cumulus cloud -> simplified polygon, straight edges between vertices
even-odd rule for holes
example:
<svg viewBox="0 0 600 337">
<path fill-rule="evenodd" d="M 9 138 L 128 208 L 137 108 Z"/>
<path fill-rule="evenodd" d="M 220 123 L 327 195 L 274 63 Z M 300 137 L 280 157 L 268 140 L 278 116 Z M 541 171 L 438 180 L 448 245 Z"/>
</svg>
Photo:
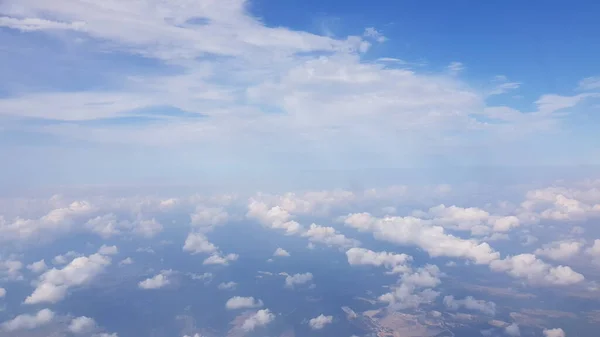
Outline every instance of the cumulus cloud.
<svg viewBox="0 0 600 337">
<path fill-rule="evenodd" d="M 480 243 L 474 240 L 466 240 L 446 233 L 443 227 L 431 225 L 422 219 L 413 217 L 395 217 L 377 218 L 368 213 L 357 213 L 348 215 L 344 220 L 345 224 L 361 231 L 366 231 L 373 232 L 374 237 L 378 239 L 404 245 L 408 244 L 415 245 L 426 251 L 431 256 L 438 257 L 436 256 L 459 257 L 468 259 L 478 264 L 487 264 L 494 260 L 499 259 L 500 255 L 496 252 L 486 243 Z"/>
<path fill-rule="evenodd" d="M 19 315 L 10 320 L 5 322 L 1 325 L 4 330 L 10 332 L 20 330 L 28 330 L 37 328 L 47 324 L 53 321 L 55 316 L 54 312 L 48 309 L 42 309 L 34 315 L 25 314 Z"/>
<path fill-rule="evenodd" d="M 223 282 L 218 285 L 218 289 L 223 290 L 232 290 L 236 288 L 237 284 L 236 282 L 230 281 L 228 282 Z"/>
<path fill-rule="evenodd" d="M 21 280 L 22 278 L 21 271 L 23 267 L 23 263 L 19 261 L 12 258 L 5 260 L 0 260 L 0 275 L 4 276 L 10 280 Z"/>
<path fill-rule="evenodd" d="M 393 287 L 391 292 L 381 295 L 378 299 L 383 302 L 386 302 L 395 309 L 418 308 L 421 304 L 432 303 L 440 293 L 432 289 L 441 283 L 440 277 L 441 273 L 438 267 L 434 265 L 427 265 L 416 270 L 404 273 L 401 277 L 399 286 Z"/>
<path fill-rule="evenodd" d="M 301 235 L 307 237 L 308 237 L 310 241 L 343 248 L 353 247 L 359 245 L 358 240 L 350 239 L 339 233 L 332 227 L 319 226 L 313 223 L 310 226 L 308 230 Z"/>
<path fill-rule="evenodd" d="M 30 263 L 32 264 L 27 265 L 27 269 L 28 269 L 35 273 L 39 273 L 43 272 L 48 269 L 48 266 L 46 264 L 44 259 L 43 259 L 36 262 Z"/>
<path fill-rule="evenodd" d="M 482 300 L 478 300 L 472 297 L 473 296 L 468 296 L 461 300 L 455 299 L 454 296 L 445 296 L 443 300 L 444 305 L 448 308 L 453 310 L 457 310 L 461 308 L 466 308 L 464 309 L 479 311 L 487 315 L 494 316 L 496 311 L 496 304 L 493 302 L 489 302 Z"/>
<path fill-rule="evenodd" d="M 263 309 L 259 310 L 251 316 L 245 320 L 241 327 L 244 331 L 251 331 L 258 327 L 264 326 L 270 323 L 275 319 L 275 314 L 271 313 L 269 309 Z"/>
<path fill-rule="evenodd" d="M 81 316 L 72 319 L 68 327 L 69 331 L 75 334 L 86 334 L 91 332 L 96 329 L 96 323 L 94 319 L 85 316 Z"/>
<path fill-rule="evenodd" d="M 578 283 L 584 281 L 584 276 L 574 271 L 569 266 L 561 266 L 554 267 L 540 260 L 534 254 L 518 254 L 520 255 L 511 256 L 501 260 L 491 261 L 490 268 L 494 271 L 499 271 L 506 272 L 513 277 L 527 280 L 530 284 L 553 285 L 569 285 Z"/>
<path fill-rule="evenodd" d="M 124 259 L 119 262 L 119 265 L 129 265 L 134 263 L 133 259 L 130 257 L 128 257 Z"/>
<path fill-rule="evenodd" d="M 117 247 L 113 245 L 113 246 L 102 245 L 99 249 L 98 252 L 99 254 L 108 255 L 114 255 L 118 254 L 118 249 Z"/>
<path fill-rule="evenodd" d="M 76 257 L 79 257 L 83 255 L 74 251 L 69 251 L 67 253 L 55 256 L 52 261 L 54 265 L 61 265 L 69 263 L 70 261 Z"/>
<path fill-rule="evenodd" d="M 286 275 L 285 282 L 285 286 L 289 288 L 293 288 L 296 285 L 300 285 L 308 283 L 308 282 L 312 281 L 313 277 L 312 273 L 308 272 L 306 273 L 299 273 L 292 275 Z"/>
<path fill-rule="evenodd" d="M 6 295 L 6 289 L 1 287 L 0 288 L 0 298 L 4 298 Z"/>
<path fill-rule="evenodd" d="M 143 237 L 150 238 L 154 237 L 163 230 L 163 226 L 156 219 L 152 218 L 153 219 L 138 219 L 134 222 L 133 227 L 134 225 L 133 233 Z"/>
<path fill-rule="evenodd" d="M 192 253 L 190 254 L 209 253 L 217 252 L 218 248 L 214 244 L 210 243 L 204 234 L 200 233 L 189 233 L 184 243 L 183 250 Z"/>
<path fill-rule="evenodd" d="M 161 288 L 170 284 L 169 276 L 172 272 L 169 270 L 165 270 L 152 277 L 139 282 L 138 284 L 139 288 L 148 290 L 149 289 L 157 289 Z"/>
<path fill-rule="evenodd" d="M 205 265 L 228 265 L 229 263 L 230 262 L 235 261 L 240 257 L 238 256 L 240 255 L 231 253 L 226 255 L 222 255 L 217 253 L 215 253 L 204 260 L 203 263 Z"/>
<path fill-rule="evenodd" d="M 194 212 L 190 214 L 191 224 L 194 227 L 200 230 L 210 230 L 216 226 L 221 225 L 225 223 L 229 220 L 229 215 L 223 208 L 219 207 L 212 207 L 198 206 Z"/>
<path fill-rule="evenodd" d="M 111 259 L 107 256 L 98 253 L 88 256 L 78 257 L 74 259 L 62 269 L 53 268 L 43 273 L 39 278 L 35 289 L 32 294 L 25 299 L 24 303 L 29 304 L 35 304 L 47 302 L 51 303 L 55 303 L 63 299 L 66 295 L 67 290 L 72 287 L 84 285 L 94 280 L 100 274 L 104 271 L 107 266 L 111 264 Z"/>
<path fill-rule="evenodd" d="M 286 234 L 295 234 L 301 232 L 303 229 L 301 225 L 295 221 L 291 220 L 291 214 L 286 210 L 281 207 L 277 206 L 269 208 L 266 203 L 260 201 L 252 200 L 251 201 L 248 206 L 247 216 L 256 219 L 264 226 L 276 229 L 283 229 Z"/>
<path fill-rule="evenodd" d="M 583 242 L 575 241 L 556 241 L 545 245 L 541 248 L 537 249 L 535 252 L 536 255 L 547 257 L 553 260 L 563 261 L 568 260 L 579 254 L 583 246 Z"/>
<path fill-rule="evenodd" d="M 281 248 L 277 248 L 274 253 L 273 256 L 285 257 L 289 257 L 291 255 L 286 250 Z"/>
<path fill-rule="evenodd" d="M 412 261 L 412 257 L 405 254 L 397 254 L 385 252 L 375 252 L 367 249 L 354 247 L 346 251 L 347 258 L 350 265 L 364 265 L 383 266 L 389 269 L 393 273 L 400 273 L 407 272 L 411 269 L 407 264 Z"/>
<path fill-rule="evenodd" d="M 564 331 L 560 328 L 555 328 L 551 329 L 544 329 L 543 331 L 544 337 L 565 337 L 566 335 Z"/>
<path fill-rule="evenodd" d="M 510 336 L 516 337 L 521 335 L 519 327 L 516 323 L 512 323 L 504 328 L 505 333 Z"/>
<path fill-rule="evenodd" d="M 263 302 L 261 300 L 257 300 L 253 297 L 244 297 L 237 296 L 230 298 L 226 303 L 226 308 L 232 310 L 236 309 L 255 308 L 261 307 L 263 306 Z"/>
<path fill-rule="evenodd" d="M 326 316 L 322 314 L 320 314 L 320 315 L 314 318 L 310 319 L 308 323 L 312 330 L 318 330 L 322 329 L 327 325 L 332 323 L 333 321 L 333 316 Z"/>
</svg>

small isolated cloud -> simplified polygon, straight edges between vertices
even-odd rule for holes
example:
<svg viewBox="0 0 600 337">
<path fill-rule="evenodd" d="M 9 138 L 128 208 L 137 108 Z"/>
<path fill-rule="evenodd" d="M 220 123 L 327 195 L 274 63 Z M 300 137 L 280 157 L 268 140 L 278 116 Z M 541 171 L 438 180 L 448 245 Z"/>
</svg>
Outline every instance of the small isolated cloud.
<svg viewBox="0 0 600 337">
<path fill-rule="evenodd" d="M 555 328 L 551 329 L 544 329 L 543 332 L 544 337 L 565 337 L 566 335 L 564 331 L 560 328 Z"/>
<path fill-rule="evenodd" d="M 0 288 L 0 298 L 4 298 L 6 295 L 6 289 L 1 287 Z"/>
<path fill-rule="evenodd" d="M 275 314 L 271 313 L 269 309 L 258 310 L 255 314 L 246 319 L 242 325 L 242 329 L 246 331 L 251 331 L 258 327 L 264 326 L 270 323 L 275 319 Z"/>
<path fill-rule="evenodd" d="M 413 260 L 411 256 L 404 254 L 396 254 L 385 252 L 376 252 L 362 248 L 350 248 L 346 253 L 349 265 L 363 265 L 384 266 L 389 269 L 394 273 L 405 272 L 409 271 L 410 267 L 406 264 Z"/>
<path fill-rule="evenodd" d="M 208 241 L 205 235 L 201 233 L 189 233 L 184 243 L 183 250 L 192 253 L 190 254 L 209 253 L 214 253 L 219 249 L 215 245 Z"/>
<path fill-rule="evenodd" d="M 24 277 L 21 274 L 21 270 L 23 267 L 23 263 L 17 260 L 12 259 L 4 260 L 4 261 L 0 260 L 0 277 L 5 276 L 11 280 L 20 280 Z"/>
<path fill-rule="evenodd" d="M 96 329 L 96 324 L 95 319 L 84 316 L 80 316 L 82 317 L 77 317 L 72 320 L 68 327 L 69 331 L 75 334 L 86 334 L 91 332 Z"/>
<path fill-rule="evenodd" d="M 11 320 L 5 322 L 1 324 L 3 330 L 11 332 L 13 331 L 22 330 L 34 329 L 52 322 L 55 316 L 54 312 L 48 309 L 42 309 L 34 315 L 24 314 L 17 316 Z"/>
<path fill-rule="evenodd" d="M 289 257 L 291 255 L 286 250 L 281 248 L 277 248 L 274 253 L 273 256 L 285 257 Z"/>
<path fill-rule="evenodd" d="M 169 276 L 172 272 L 169 270 L 165 270 L 160 273 L 152 277 L 138 283 L 139 288 L 144 289 L 158 289 L 170 284 Z"/>
<path fill-rule="evenodd" d="M 230 262 L 235 261 L 239 258 L 239 254 L 228 254 L 223 256 L 217 253 L 212 255 L 204 260 L 203 263 L 205 265 L 228 265 L 229 263 Z"/>
<path fill-rule="evenodd" d="M 102 245 L 99 249 L 98 252 L 99 254 L 108 255 L 114 255 L 118 254 L 118 249 L 115 245 L 111 246 Z"/>
<path fill-rule="evenodd" d="M 518 325 L 516 323 L 512 323 L 504 328 L 504 332 L 508 335 L 514 337 L 522 336 L 521 335 L 520 330 Z"/>
<path fill-rule="evenodd" d="M 354 247 L 361 244 L 356 240 L 347 238 L 345 235 L 339 233 L 332 227 L 319 226 L 313 223 L 310 226 L 308 230 L 301 235 L 305 237 L 308 237 L 310 241 L 318 243 L 322 243 L 329 246 L 335 246 L 343 248 L 347 248 Z"/>
<path fill-rule="evenodd" d="M 155 236 L 163 230 L 163 227 L 155 218 L 147 220 L 137 220 L 133 223 L 134 227 L 133 232 L 137 235 L 147 238 L 151 238 Z"/>
<path fill-rule="evenodd" d="M 464 67 L 463 63 L 459 62 L 451 62 L 447 67 L 448 71 L 452 74 L 457 74 L 464 70 L 465 67 Z"/>
<path fill-rule="evenodd" d="M 313 279 L 313 277 L 312 273 L 308 272 L 306 273 L 300 273 L 292 275 L 287 275 L 285 281 L 285 286 L 289 288 L 293 288 L 296 285 L 300 285 L 305 284 L 309 282 Z"/>
<path fill-rule="evenodd" d="M 363 36 L 370 38 L 380 43 L 385 42 L 386 38 L 383 34 L 373 27 L 367 27 L 364 32 Z"/>
<path fill-rule="evenodd" d="M 41 273 L 47 270 L 48 268 L 48 266 L 46 264 L 44 259 L 41 260 L 36 262 L 34 262 L 32 263 L 27 266 L 27 270 L 28 269 L 35 273 Z"/>
<path fill-rule="evenodd" d="M 130 257 L 128 257 L 124 259 L 119 262 L 119 265 L 130 265 L 134 263 L 133 259 Z"/>
<path fill-rule="evenodd" d="M 314 330 L 318 330 L 322 329 L 327 325 L 332 323 L 333 321 L 333 316 L 326 316 L 322 314 L 318 316 L 309 320 L 308 325 Z"/>
<path fill-rule="evenodd" d="M 188 274 L 192 280 L 203 281 L 205 281 L 206 284 L 210 283 L 212 280 L 214 275 L 213 274 L 209 272 L 206 272 L 202 274 L 198 274 L 190 273 Z"/>
<path fill-rule="evenodd" d="M 496 311 L 496 304 L 493 302 L 489 302 L 482 300 L 477 300 L 471 296 L 467 296 L 467 297 L 461 300 L 457 300 L 452 296 L 445 296 L 443 300 L 444 305 L 448 308 L 453 310 L 457 310 L 463 308 L 470 310 L 474 310 L 479 311 L 487 315 L 494 316 Z"/>
<path fill-rule="evenodd" d="M 237 284 L 238 283 L 234 282 L 230 281 L 231 282 L 223 282 L 218 285 L 218 289 L 223 290 L 232 290 L 236 288 Z"/>
<path fill-rule="evenodd" d="M 257 300 L 253 297 L 244 297 L 237 296 L 230 298 L 226 303 L 226 308 L 230 310 L 238 309 L 253 308 L 258 308 L 263 306 L 263 302 L 261 300 Z"/>
</svg>

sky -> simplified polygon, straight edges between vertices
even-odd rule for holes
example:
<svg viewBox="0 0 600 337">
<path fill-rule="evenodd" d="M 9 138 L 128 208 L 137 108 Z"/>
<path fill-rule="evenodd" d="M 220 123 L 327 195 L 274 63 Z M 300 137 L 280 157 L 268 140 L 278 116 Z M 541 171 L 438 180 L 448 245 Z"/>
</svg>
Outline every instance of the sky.
<svg viewBox="0 0 600 337">
<path fill-rule="evenodd" d="M 573 170 L 600 164 L 598 129 L 600 102 L 600 65 L 597 61 L 600 5 L 592 1 L 506 1 L 499 3 L 463 1 L 382 1 L 366 6 L 363 1 L 337 1 L 147 0 L 141 1 L 7 0 L 0 3 L 0 156 L 5 157 L 0 183 L 4 188 L 97 184 L 172 184 L 196 181 L 240 184 L 244 181 L 294 180 L 320 172 L 354 171 L 357 176 L 374 175 L 380 169 L 426 169 L 434 175 L 460 167 L 566 167 Z"/>
</svg>

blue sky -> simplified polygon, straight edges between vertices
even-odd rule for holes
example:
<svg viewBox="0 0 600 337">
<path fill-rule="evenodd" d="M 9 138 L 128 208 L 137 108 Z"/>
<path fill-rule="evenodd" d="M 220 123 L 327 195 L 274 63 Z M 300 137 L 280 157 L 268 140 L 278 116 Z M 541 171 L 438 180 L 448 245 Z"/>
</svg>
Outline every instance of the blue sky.
<svg viewBox="0 0 600 337">
<path fill-rule="evenodd" d="M 173 1 L 166 3 L 150 0 L 137 2 L 107 1 L 99 5 L 73 0 L 61 0 L 49 4 L 33 0 L 9 0 L 0 5 L 0 58 L 3 76 L 0 86 L 0 156 L 13 159 L 0 180 L 2 185 L 37 184 L 116 183 L 127 181 L 178 181 L 203 175 L 216 177 L 277 174 L 281 177 L 294 177 L 300 170 L 438 167 L 467 166 L 574 166 L 598 164 L 600 140 L 596 135 L 600 102 L 600 65 L 597 61 L 600 25 L 595 18 L 600 6 L 596 2 L 512 1 L 501 2 L 383 1 L 367 6 L 363 1 Z"/>
</svg>

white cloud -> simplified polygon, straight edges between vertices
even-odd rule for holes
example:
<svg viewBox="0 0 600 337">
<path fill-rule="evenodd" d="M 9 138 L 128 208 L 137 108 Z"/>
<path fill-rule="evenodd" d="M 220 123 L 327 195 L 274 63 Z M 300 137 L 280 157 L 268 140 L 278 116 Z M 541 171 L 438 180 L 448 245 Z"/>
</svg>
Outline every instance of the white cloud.
<svg viewBox="0 0 600 337">
<path fill-rule="evenodd" d="M 575 241 L 556 241 L 545 245 L 541 248 L 537 249 L 535 252 L 536 255 L 547 257 L 551 259 L 561 261 L 568 260 L 579 254 L 583 246 L 583 242 Z"/>
<path fill-rule="evenodd" d="M 432 289 L 441 283 L 440 277 L 441 273 L 438 267 L 434 265 L 427 265 L 416 270 L 404 273 L 401 277 L 399 286 L 392 287 L 392 292 L 381 295 L 378 299 L 383 302 L 387 302 L 392 307 L 397 310 L 411 308 L 418 308 L 421 304 L 432 303 L 440 293 Z"/>
<path fill-rule="evenodd" d="M 114 255 L 118 254 L 118 249 L 116 245 L 110 246 L 103 245 L 99 248 L 98 252 L 99 254 L 108 255 Z"/>
<path fill-rule="evenodd" d="M 227 212 L 222 208 L 217 208 L 205 207 L 201 206 L 196 208 L 195 212 L 190 214 L 191 221 L 191 225 L 196 228 L 200 229 L 209 230 L 216 226 L 221 225 L 227 222 L 230 218 Z"/>
<path fill-rule="evenodd" d="M 17 316 L 11 320 L 5 322 L 1 325 L 4 330 L 10 332 L 18 330 L 26 330 L 34 329 L 41 326 L 45 325 L 53 321 L 55 315 L 54 312 L 48 309 L 42 309 L 34 315 L 24 314 Z"/>
<path fill-rule="evenodd" d="M 313 223 L 310 226 L 308 230 L 301 235 L 307 237 L 313 242 L 322 243 L 331 246 L 337 246 L 343 248 L 358 246 L 359 242 L 356 240 L 348 238 L 342 234 L 338 233 L 333 227 L 329 227 L 319 226 Z"/>
<path fill-rule="evenodd" d="M 68 289 L 72 287 L 84 285 L 92 281 L 111 263 L 111 259 L 107 256 L 96 253 L 89 256 L 78 257 L 74 259 L 62 269 L 53 268 L 43 273 L 39 278 L 35 289 L 32 294 L 25 299 L 24 303 L 29 304 L 35 304 L 47 302 L 52 303 L 56 303 L 64 298 Z"/>
<path fill-rule="evenodd" d="M 312 273 L 308 272 L 306 273 L 299 273 L 292 275 L 286 275 L 285 284 L 286 287 L 292 288 L 296 285 L 300 285 L 305 284 L 311 281 L 312 281 L 313 277 Z"/>
<path fill-rule="evenodd" d="M 592 245 L 592 246 L 586 249 L 586 254 L 590 255 L 595 260 L 596 260 L 600 261 L 600 239 L 596 239 Z"/>
<path fill-rule="evenodd" d="M 410 267 L 408 265 L 412 260 L 411 256 L 404 254 L 397 254 L 385 252 L 375 252 L 367 249 L 354 247 L 346 251 L 347 258 L 350 265 L 365 265 L 384 266 L 392 271 L 392 273 L 402 273 L 410 271 Z"/>
<path fill-rule="evenodd" d="M 258 327 L 264 326 L 270 323 L 275 319 L 275 315 L 271 313 L 269 309 L 258 310 L 255 314 L 246 319 L 242 325 L 242 329 L 246 331 L 251 331 Z"/>
<path fill-rule="evenodd" d="M 203 263 L 205 265 L 228 265 L 229 263 L 230 262 L 235 261 L 240 257 L 238 256 L 240 255 L 231 253 L 226 255 L 222 255 L 217 253 L 215 253 L 204 260 Z"/>
<path fill-rule="evenodd" d="M 200 274 L 189 273 L 190 278 L 194 280 L 198 280 L 205 281 L 205 284 L 207 284 L 211 282 L 213 278 L 214 275 L 213 274 L 209 272 L 204 272 L 206 273 Z"/>
<path fill-rule="evenodd" d="M 310 319 L 308 323 L 312 330 L 318 330 L 322 329 L 327 325 L 332 323 L 333 321 L 333 316 L 326 316 L 322 314 L 320 314 L 320 315 L 314 318 Z"/>
<path fill-rule="evenodd" d="M 130 257 L 128 257 L 124 259 L 119 262 L 119 265 L 129 265 L 134 263 L 133 259 Z"/>
<path fill-rule="evenodd" d="M 544 337 L 565 337 L 566 335 L 564 331 L 560 328 L 555 328 L 551 329 L 544 329 L 543 331 Z"/>
<path fill-rule="evenodd" d="M 69 331 L 75 334 L 84 334 L 89 333 L 96 329 L 96 323 L 94 319 L 85 316 L 81 316 L 72 319 L 68 327 Z"/>
<path fill-rule="evenodd" d="M 457 310 L 464 307 L 466 309 L 479 311 L 487 315 L 494 316 L 496 311 L 496 304 L 493 302 L 489 302 L 482 300 L 478 300 L 472 297 L 473 296 L 468 296 L 461 300 L 456 299 L 452 296 L 445 296 L 443 300 L 444 305 L 448 308 L 453 310 Z"/>
<path fill-rule="evenodd" d="M 494 251 L 487 243 L 480 243 L 474 240 L 467 240 L 445 233 L 443 227 L 439 226 L 434 226 L 422 219 L 414 217 L 393 217 L 377 218 L 372 216 L 368 213 L 355 213 L 347 216 L 344 220 L 345 224 L 361 231 L 368 231 L 373 232 L 374 237 L 380 240 L 401 244 L 411 244 L 420 247 L 432 256 L 460 257 L 471 260 L 478 264 L 487 264 L 499 258 L 499 253 Z"/>
<path fill-rule="evenodd" d="M 172 272 L 169 270 L 165 270 L 152 277 L 139 282 L 138 285 L 139 288 L 148 290 L 149 289 L 157 289 L 161 288 L 170 284 L 169 276 Z"/>
<path fill-rule="evenodd" d="M 138 235 L 143 236 L 141 237 L 151 238 L 155 236 L 163 230 L 163 226 L 155 219 L 153 218 L 151 219 L 144 219 L 146 220 L 138 219 L 133 223 L 134 227 L 133 232 Z"/>
<path fill-rule="evenodd" d="M 516 323 L 512 323 L 504 328 L 505 333 L 510 336 L 516 337 L 521 335 L 519 327 Z"/>
<path fill-rule="evenodd" d="M 19 261 L 12 258 L 5 260 L 0 260 L 0 275 L 5 276 L 10 280 L 18 280 L 22 279 L 21 271 L 23 267 L 23 263 Z"/>
<path fill-rule="evenodd" d="M 288 234 L 295 234 L 302 231 L 302 226 L 298 223 L 291 220 L 291 214 L 281 207 L 277 206 L 270 208 L 264 202 L 260 202 L 252 199 L 248 207 L 247 217 L 257 218 L 263 226 L 265 226 L 276 229 L 283 229 Z"/>
<path fill-rule="evenodd" d="M 0 287 L 0 298 L 4 298 L 6 296 L 6 292 L 7 293 L 5 288 Z"/>
<path fill-rule="evenodd" d="M 589 91 L 596 90 L 600 89 L 600 76 L 596 76 L 592 77 L 588 77 L 583 79 L 579 82 L 578 89 L 580 90 Z"/>
<path fill-rule="evenodd" d="M 277 248 L 274 253 L 273 256 L 285 257 L 289 257 L 291 255 L 286 250 L 281 248 Z"/>
<path fill-rule="evenodd" d="M 561 266 L 554 267 L 540 260 L 534 254 L 520 254 L 500 260 L 492 261 L 489 267 L 494 271 L 501 271 L 506 272 L 513 277 L 527 280 L 530 284 L 553 285 L 569 285 L 578 283 L 584 281 L 584 276 L 574 271 L 569 266 Z"/>
<path fill-rule="evenodd" d="M 219 249 L 214 244 L 210 243 L 204 234 L 200 233 L 189 233 L 184 243 L 183 250 L 189 252 L 193 254 L 204 253 L 214 253 Z"/>
<path fill-rule="evenodd" d="M 40 273 L 45 271 L 48 267 L 46 264 L 44 259 L 41 260 L 36 262 L 34 262 L 32 263 L 27 266 L 27 270 L 28 269 L 35 273 Z"/>
<path fill-rule="evenodd" d="M 61 265 L 69 263 L 71 260 L 77 257 L 81 257 L 83 255 L 74 251 L 69 251 L 67 253 L 55 256 L 52 261 L 54 265 Z"/>
<path fill-rule="evenodd" d="M 236 309 L 255 308 L 261 307 L 263 306 L 263 302 L 261 300 L 257 300 L 253 297 L 244 297 L 237 296 L 230 298 L 226 303 L 226 308 L 232 310 Z"/>
<path fill-rule="evenodd" d="M 237 284 L 236 282 L 230 281 L 228 282 L 223 282 L 218 285 L 218 289 L 223 290 L 232 290 L 236 288 Z"/>
</svg>

